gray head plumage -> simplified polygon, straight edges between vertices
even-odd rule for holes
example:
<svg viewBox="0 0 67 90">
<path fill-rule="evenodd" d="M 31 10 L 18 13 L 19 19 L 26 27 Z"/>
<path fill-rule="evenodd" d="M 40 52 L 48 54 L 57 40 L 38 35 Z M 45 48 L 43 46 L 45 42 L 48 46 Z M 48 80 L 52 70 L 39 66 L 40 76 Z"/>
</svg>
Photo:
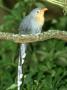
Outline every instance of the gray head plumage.
<svg viewBox="0 0 67 90">
<path fill-rule="evenodd" d="M 32 10 L 29 15 L 34 16 L 42 9 L 40 8 L 36 8 Z"/>
</svg>

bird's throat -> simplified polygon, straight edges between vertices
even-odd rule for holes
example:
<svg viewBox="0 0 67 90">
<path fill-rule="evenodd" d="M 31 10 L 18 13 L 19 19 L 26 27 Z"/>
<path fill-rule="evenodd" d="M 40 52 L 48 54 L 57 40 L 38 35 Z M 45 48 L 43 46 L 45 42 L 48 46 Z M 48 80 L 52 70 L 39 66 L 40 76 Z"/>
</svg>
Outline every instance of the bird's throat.
<svg viewBox="0 0 67 90">
<path fill-rule="evenodd" d="M 42 15 L 38 16 L 35 17 L 36 21 L 39 25 L 43 25 L 44 23 L 44 16 L 40 16 Z"/>
</svg>

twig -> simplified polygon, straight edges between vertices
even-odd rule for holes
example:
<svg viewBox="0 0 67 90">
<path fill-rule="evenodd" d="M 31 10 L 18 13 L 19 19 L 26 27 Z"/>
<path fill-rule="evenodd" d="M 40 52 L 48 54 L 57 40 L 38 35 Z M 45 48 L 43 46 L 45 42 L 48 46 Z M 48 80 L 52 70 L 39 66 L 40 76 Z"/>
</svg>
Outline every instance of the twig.
<svg viewBox="0 0 67 90">
<path fill-rule="evenodd" d="M 54 39 L 58 39 L 63 40 L 67 42 L 67 32 L 65 31 L 53 30 L 49 30 L 49 31 L 41 33 L 42 34 L 32 35 L 28 34 L 30 35 L 22 35 L 10 33 L 0 32 L 0 39 L 3 40 L 10 40 L 17 43 L 30 43 L 40 41 L 46 40 L 54 38 Z"/>
<path fill-rule="evenodd" d="M 8 8 L 2 5 L 0 5 L 0 8 L 8 12 L 10 12 L 12 11 Z"/>
<path fill-rule="evenodd" d="M 47 1 L 51 3 L 59 6 L 63 8 L 65 4 L 65 3 L 55 0 L 46 0 Z M 45 1 L 45 0 L 44 0 L 44 1 Z"/>
</svg>

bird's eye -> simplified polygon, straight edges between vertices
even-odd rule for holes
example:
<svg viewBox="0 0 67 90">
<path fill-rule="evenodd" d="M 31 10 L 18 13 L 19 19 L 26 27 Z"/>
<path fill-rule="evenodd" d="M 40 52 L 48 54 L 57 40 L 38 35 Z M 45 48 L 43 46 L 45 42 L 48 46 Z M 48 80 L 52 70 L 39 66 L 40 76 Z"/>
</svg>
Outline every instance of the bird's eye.
<svg viewBox="0 0 67 90">
<path fill-rule="evenodd" d="M 37 13 L 41 12 L 39 11 L 38 9 Z"/>
</svg>

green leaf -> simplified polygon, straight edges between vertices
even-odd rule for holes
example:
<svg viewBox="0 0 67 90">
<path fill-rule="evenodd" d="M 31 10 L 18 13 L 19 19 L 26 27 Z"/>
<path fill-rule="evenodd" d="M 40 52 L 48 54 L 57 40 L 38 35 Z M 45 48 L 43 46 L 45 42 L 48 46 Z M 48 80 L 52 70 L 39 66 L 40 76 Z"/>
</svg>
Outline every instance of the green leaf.
<svg viewBox="0 0 67 90">
<path fill-rule="evenodd" d="M 12 90 L 16 88 L 17 86 L 17 84 L 12 84 L 11 86 L 6 89 L 7 90 Z"/>
</svg>

